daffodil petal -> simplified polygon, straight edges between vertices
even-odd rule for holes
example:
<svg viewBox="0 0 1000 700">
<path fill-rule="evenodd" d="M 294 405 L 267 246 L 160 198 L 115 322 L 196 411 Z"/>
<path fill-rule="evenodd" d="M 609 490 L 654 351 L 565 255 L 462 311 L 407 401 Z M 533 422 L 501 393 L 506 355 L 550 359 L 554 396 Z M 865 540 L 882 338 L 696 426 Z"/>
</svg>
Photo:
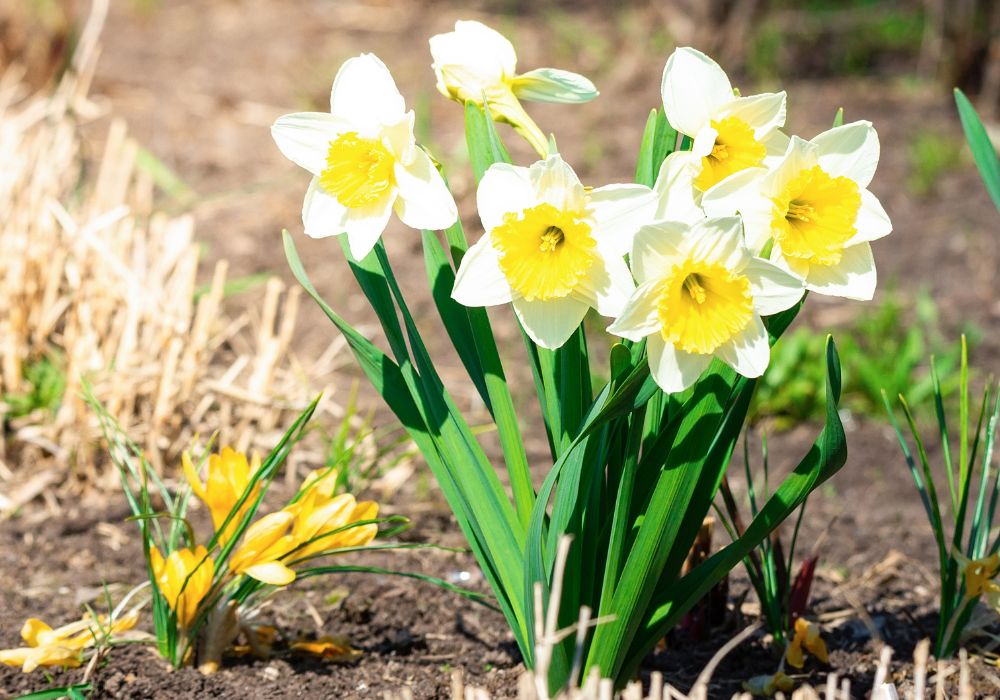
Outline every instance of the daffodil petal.
<svg viewBox="0 0 1000 700">
<path fill-rule="evenodd" d="M 510 212 L 519 212 L 538 204 L 538 198 L 532 185 L 527 168 L 501 163 L 493 164 L 484 174 L 477 189 L 477 207 L 485 230 L 490 231 L 504 223 L 504 216 Z"/>
<path fill-rule="evenodd" d="M 660 321 L 658 315 L 658 295 L 657 291 L 661 283 L 659 279 L 652 279 L 639 286 L 628 299 L 620 314 L 613 323 L 608 326 L 607 331 L 612 334 L 637 342 L 650 334 L 658 332 L 660 328 Z"/>
<path fill-rule="evenodd" d="M 540 202 L 545 202 L 562 211 L 582 211 L 586 205 L 585 192 L 582 184 L 573 169 L 563 160 L 559 154 L 553 154 L 544 160 L 534 163 L 529 169 L 529 177 Z"/>
<path fill-rule="evenodd" d="M 597 97 L 599 93 L 593 83 L 584 76 L 564 70 L 548 68 L 539 68 L 518 76 L 510 83 L 514 94 L 520 99 L 554 103 L 574 104 L 587 102 Z"/>
<path fill-rule="evenodd" d="M 317 176 L 324 170 L 331 142 L 348 127 L 347 123 L 329 113 L 309 112 L 286 114 L 277 119 L 271 128 L 272 137 L 283 155 L 296 164 Z"/>
<path fill-rule="evenodd" d="M 580 289 L 589 304 L 593 306 L 601 315 L 614 318 L 621 313 L 635 288 L 630 271 L 621 257 L 613 255 L 601 259 L 593 266 L 590 272 L 581 282 Z"/>
<path fill-rule="evenodd" d="M 818 160 L 817 149 L 815 145 L 796 136 L 791 136 L 785 154 L 761 181 L 761 189 L 766 196 L 773 197 L 777 196 L 803 171 L 816 165 Z"/>
<path fill-rule="evenodd" d="M 336 198 L 328 193 L 320 186 L 318 177 L 314 177 L 310 183 L 303 202 L 302 217 L 305 235 L 314 238 L 322 238 L 345 233 L 344 222 L 347 210 Z"/>
<path fill-rule="evenodd" d="M 346 210 L 344 218 L 344 228 L 347 235 L 351 255 L 357 260 L 361 260 L 372 251 L 385 229 L 393 209 L 393 204 L 397 193 L 393 190 L 386 196 L 368 207 L 351 209 Z"/>
<path fill-rule="evenodd" d="M 245 569 L 243 573 L 250 577 L 269 585 L 279 586 L 283 586 L 287 585 L 295 580 L 296 576 L 295 572 L 279 562 L 273 561 L 251 566 Z"/>
<path fill-rule="evenodd" d="M 395 204 L 397 214 L 404 224 L 416 229 L 440 230 L 451 226 L 458 218 L 457 208 L 453 197 L 440 174 L 427 154 L 419 147 L 414 150 L 412 163 L 404 167 L 397 163 L 394 171 L 399 194 Z"/>
<path fill-rule="evenodd" d="M 408 165 L 420 149 L 415 144 L 413 130 L 415 115 L 411 109 L 397 122 L 386 126 L 381 130 L 380 141 L 392 156 L 398 166 L 399 164 Z"/>
<path fill-rule="evenodd" d="M 685 247 L 695 259 L 722 263 L 728 269 L 739 271 L 751 260 L 743 239 L 742 220 L 736 216 L 709 218 L 695 224 L 684 241 Z"/>
<path fill-rule="evenodd" d="M 862 188 L 866 188 L 874 175 L 881 151 L 878 136 L 870 121 L 858 121 L 831 129 L 816 136 L 810 142 L 816 147 L 820 166 L 830 175 L 836 177 L 843 176 L 855 181 Z"/>
<path fill-rule="evenodd" d="M 433 36 L 429 41 L 438 90 L 446 96 L 465 101 L 481 102 L 483 92 L 513 76 L 516 70 L 516 52 L 510 41 L 500 33 L 477 21 L 460 21 L 456 22 L 454 31 Z"/>
<path fill-rule="evenodd" d="M 664 272 L 683 261 L 682 249 L 689 226 L 682 222 L 660 221 L 642 227 L 636 235 L 630 259 L 632 272 L 636 280 L 641 284 L 649 280 L 662 278 Z"/>
<path fill-rule="evenodd" d="M 770 351 L 767 332 L 759 316 L 755 313 L 752 317 L 750 324 L 730 341 L 719 347 L 716 351 L 716 355 L 743 376 L 752 378 L 761 376 L 769 365 Z"/>
<path fill-rule="evenodd" d="M 686 353 L 665 342 L 659 332 L 648 337 L 646 346 L 651 373 L 658 386 L 667 393 L 676 393 L 686 389 L 695 383 L 711 362 L 712 355 Z"/>
<path fill-rule="evenodd" d="M 669 155 L 662 163 L 654 188 L 657 198 L 657 205 L 652 218 L 659 220 L 679 221 L 693 223 L 705 217 L 705 213 L 699 205 L 695 195 L 694 185 L 701 159 L 690 152 L 678 151 Z"/>
<path fill-rule="evenodd" d="M 405 113 L 405 104 L 388 69 L 375 54 L 366 53 L 347 60 L 338 71 L 331 90 L 331 114 L 347 121 L 365 137 L 377 126 L 398 123 Z"/>
<path fill-rule="evenodd" d="M 845 248 L 840 262 L 831 266 L 810 265 L 807 281 L 807 289 L 816 293 L 863 301 L 872 300 L 877 283 L 877 273 L 870 245 L 867 242 Z"/>
<path fill-rule="evenodd" d="M 593 234 L 596 241 L 608 251 L 613 251 L 620 257 L 625 255 L 631 250 L 634 237 L 641 226 L 652 220 L 657 204 L 656 195 L 651 189 L 642 185 L 628 185 L 623 184 L 607 186 L 595 189 L 590 194 L 590 203 L 595 223 Z"/>
<path fill-rule="evenodd" d="M 863 242 L 870 242 L 886 236 L 892 232 L 892 224 L 880 201 L 868 189 L 862 189 L 861 194 L 861 205 L 855 225 L 858 233 L 849 241 L 848 245 Z"/>
<path fill-rule="evenodd" d="M 562 346 L 581 324 L 589 308 L 588 304 L 572 297 L 565 297 L 553 299 L 528 301 L 521 297 L 514 297 L 513 304 L 515 312 L 527 334 L 537 345 L 549 349 L 556 349 Z"/>
<path fill-rule="evenodd" d="M 711 154 L 718 138 L 719 133 L 714 127 L 706 125 L 699 130 L 694 137 L 691 149 L 691 153 L 700 159 Z"/>
<path fill-rule="evenodd" d="M 452 293 L 452 297 L 461 304 L 472 307 L 506 304 L 512 300 L 511 288 L 499 265 L 497 252 L 487 234 L 471 247 L 463 257 L 457 273 Z"/>
<path fill-rule="evenodd" d="M 792 307 L 801 300 L 805 290 L 805 284 L 802 279 L 793 275 L 774 264 L 759 258 L 753 258 L 744 269 L 743 273 L 750 280 L 755 311 L 762 316 L 769 316 Z"/>
<path fill-rule="evenodd" d="M 765 93 L 734 99 L 720 111 L 720 116 L 725 117 L 733 116 L 738 118 L 748 125 L 754 132 L 756 138 L 760 139 L 784 125 L 786 116 L 786 107 L 787 97 L 785 91 L 775 93 Z"/>
<path fill-rule="evenodd" d="M 732 87 L 727 75 L 716 62 L 701 52 L 689 47 L 683 47 L 675 50 L 666 63 L 661 84 L 661 93 L 665 115 L 669 123 L 682 134 L 693 136 L 714 117 L 720 108 L 734 98 Z"/>
</svg>

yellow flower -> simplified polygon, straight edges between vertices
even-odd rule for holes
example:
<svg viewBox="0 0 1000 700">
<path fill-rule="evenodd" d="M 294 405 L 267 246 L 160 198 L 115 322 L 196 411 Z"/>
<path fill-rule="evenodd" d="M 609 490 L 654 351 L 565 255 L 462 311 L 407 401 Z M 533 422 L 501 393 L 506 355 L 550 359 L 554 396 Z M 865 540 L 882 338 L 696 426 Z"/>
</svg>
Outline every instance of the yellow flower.
<svg viewBox="0 0 1000 700">
<path fill-rule="evenodd" d="M 286 508 L 286 512 L 293 514 L 296 519 L 291 533 L 297 548 L 293 555 L 297 560 L 320 552 L 349 547 L 362 546 L 370 542 L 377 535 L 378 527 L 373 523 L 351 527 L 352 523 L 376 519 L 378 512 L 378 504 L 369 501 L 358 503 L 351 494 L 342 494 L 331 498 L 317 488 L 311 488 L 302 499 Z"/>
<path fill-rule="evenodd" d="M 1000 573 L 1000 554 L 995 553 L 983 558 L 971 560 L 957 552 L 953 552 L 953 556 L 958 564 L 962 567 L 962 571 L 965 581 L 965 596 L 969 599 L 974 599 L 985 593 L 995 596 L 1000 589 L 992 580 Z"/>
<path fill-rule="evenodd" d="M 150 548 L 150 559 L 157 586 L 166 599 L 168 605 L 177 615 L 178 624 L 183 628 L 187 628 L 197 615 L 199 604 L 211 588 L 214 571 L 214 565 L 205 547 L 199 546 L 192 550 L 188 548 L 176 550 L 168 555 L 165 561 L 157 547 Z"/>
<path fill-rule="evenodd" d="M 804 650 L 810 653 L 823 663 L 828 663 L 828 651 L 825 643 L 820 634 L 818 626 L 801 617 L 796 620 L 794 628 L 794 636 L 787 649 L 785 658 L 788 664 L 796 668 L 802 668 L 805 662 Z"/>
<path fill-rule="evenodd" d="M 453 32 L 436 35 L 429 40 L 438 89 L 444 96 L 462 103 L 471 102 L 482 106 L 484 95 L 496 120 L 510 123 L 544 159 L 548 154 L 547 139 L 521 105 L 519 99 L 559 103 L 582 103 L 593 99 L 599 94 L 591 81 L 578 74 L 556 69 L 540 68 L 521 75 L 516 73 L 517 58 L 512 43 L 498 32 L 476 21 L 457 21 Z"/>
<path fill-rule="evenodd" d="M 0 662 L 12 666 L 21 666 L 24 672 L 29 672 L 40 666 L 79 667 L 82 659 L 81 653 L 83 649 L 93 646 L 101 634 L 101 628 L 106 631 L 107 619 L 104 615 L 95 620 L 88 614 L 81 620 L 54 629 L 41 620 L 34 618 L 28 619 L 22 627 L 21 635 L 28 646 L 0 651 Z M 116 619 L 111 626 L 110 635 L 130 629 L 135 625 L 138 619 L 138 614 L 134 612 Z"/>
<path fill-rule="evenodd" d="M 352 647 L 346 637 L 339 637 L 323 636 L 314 640 L 299 640 L 292 643 L 290 647 L 293 651 L 319 657 L 325 660 L 339 662 L 353 661 L 361 656 L 362 652 Z"/>
<path fill-rule="evenodd" d="M 786 693 L 790 692 L 794 686 L 794 681 L 781 670 L 772 675 L 760 675 L 743 682 L 742 687 L 748 692 L 754 695 L 763 696 L 773 696 L 779 691 Z"/>
<path fill-rule="evenodd" d="M 261 463 L 259 455 L 254 454 L 249 465 L 245 455 L 225 446 L 219 454 L 209 455 L 207 474 L 204 482 L 200 479 L 188 453 L 182 454 L 182 459 L 185 475 L 193 491 L 208 507 L 216 530 L 219 534 L 220 545 L 226 545 L 259 491 L 259 487 L 255 487 L 239 511 L 230 520 L 224 531 L 219 533 L 219 529 L 249 484 L 254 474 L 260 469 Z"/>
<path fill-rule="evenodd" d="M 264 583 L 277 586 L 287 585 L 295 579 L 295 573 L 280 561 L 296 544 L 295 539 L 287 532 L 295 517 L 291 513 L 284 510 L 264 516 L 250 526 L 246 531 L 241 545 L 234 551 L 229 563 L 230 570 L 236 574 L 244 574 Z"/>
</svg>

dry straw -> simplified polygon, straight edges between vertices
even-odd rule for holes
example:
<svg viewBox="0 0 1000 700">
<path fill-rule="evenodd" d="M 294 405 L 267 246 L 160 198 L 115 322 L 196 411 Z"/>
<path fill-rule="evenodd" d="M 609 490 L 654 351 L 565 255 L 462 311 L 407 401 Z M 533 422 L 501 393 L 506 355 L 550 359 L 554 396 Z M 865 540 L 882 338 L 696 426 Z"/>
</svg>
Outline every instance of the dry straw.
<svg viewBox="0 0 1000 700">
<path fill-rule="evenodd" d="M 115 479 L 96 459 L 96 421 L 81 397 L 82 381 L 91 381 L 96 396 L 144 449 L 157 468 L 173 463 L 195 435 L 219 434 L 219 441 L 243 449 L 267 449 L 278 431 L 318 393 L 306 380 L 330 367 L 336 347 L 307 369 L 299 368 L 288 355 L 299 304 L 299 288 L 287 289 L 278 278 L 240 297 L 240 313 L 234 314 L 224 301 L 228 268 L 225 261 L 217 262 L 206 289 L 198 285 L 207 276 L 190 216 L 169 216 L 154 210 L 154 177 L 136 164 L 139 147 L 121 121 L 111 121 L 98 162 L 85 162 L 79 127 L 102 112 L 87 96 L 98 53 L 98 40 L 109 0 L 95 1 L 70 68 L 51 94 L 25 95 L 22 69 L 10 66 L 0 77 L 0 208 L 4 213 L 0 226 L 0 396 L 22 395 L 30 390 L 24 371 L 33 363 L 55 357 L 67 387 L 55 415 L 42 410 L 6 420 L 9 431 L 0 444 L 0 513 L 12 511 L 39 494 L 52 501 L 54 484 L 65 494 Z M 337 412 L 329 400 L 323 408 Z"/>
</svg>

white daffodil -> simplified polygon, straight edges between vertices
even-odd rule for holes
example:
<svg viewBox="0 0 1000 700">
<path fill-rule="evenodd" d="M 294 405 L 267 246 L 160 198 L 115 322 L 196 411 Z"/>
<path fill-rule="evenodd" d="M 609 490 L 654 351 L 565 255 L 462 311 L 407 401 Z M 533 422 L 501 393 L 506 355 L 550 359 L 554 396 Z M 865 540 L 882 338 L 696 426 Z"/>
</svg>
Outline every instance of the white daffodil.
<svg viewBox="0 0 1000 700">
<path fill-rule="evenodd" d="M 482 178 L 477 193 L 478 208 L 486 234 L 465 254 L 458 271 L 452 296 L 465 306 L 488 306 L 511 302 L 527 334 L 540 346 L 551 349 L 561 346 L 579 326 L 590 307 L 611 318 L 618 315 L 635 286 L 624 259 L 636 231 L 651 216 L 655 201 L 650 189 L 640 185 L 611 185 L 588 191 L 557 153 L 527 168 L 501 164 L 492 165 Z"/>
<path fill-rule="evenodd" d="M 557 69 L 541 68 L 520 75 L 516 73 L 516 54 L 512 43 L 498 32 L 477 21 L 457 21 L 453 32 L 432 36 L 430 44 L 438 90 L 444 95 L 461 103 L 470 102 L 482 105 L 485 96 L 492 114 L 498 120 L 511 124 L 544 159 L 548 152 L 548 140 L 521 105 L 519 99 L 559 103 L 581 103 L 591 100 L 599 94 L 592 82 L 581 75 Z"/>
<path fill-rule="evenodd" d="M 860 121 L 830 129 L 808 142 L 793 136 L 784 156 L 771 171 L 750 170 L 732 177 L 705 194 L 701 202 L 709 216 L 729 215 L 738 211 L 744 220 L 747 242 L 752 251 L 759 251 L 772 240 L 771 260 L 806 280 L 806 288 L 820 294 L 863 300 L 872 299 L 876 286 L 877 274 L 869 242 L 888 235 L 892 229 L 890 220 L 878 199 L 866 189 L 874 174 L 879 158 L 878 134 L 868 121 Z"/>
<path fill-rule="evenodd" d="M 453 198 L 431 159 L 415 142 L 413 132 L 414 112 L 405 110 L 404 102 L 386 66 L 374 54 L 363 54 L 345 62 L 338 72 L 332 87 L 330 113 L 305 112 L 281 116 L 271 128 L 272 135 L 283 155 L 313 174 L 303 205 L 303 221 L 306 235 L 319 238 L 346 233 L 352 255 L 359 260 L 370 252 L 379 239 L 394 209 L 405 225 L 419 229 L 444 229 L 457 221 L 457 208 Z"/>
<path fill-rule="evenodd" d="M 653 378 L 665 392 L 680 392 L 693 384 L 716 356 L 743 376 L 754 377 L 762 375 L 769 362 L 768 334 L 760 318 L 788 309 L 799 301 L 804 293 L 802 281 L 771 262 L 752 256 L 743 240 L 741 220 L 737 217 L 704 218 L 693 225 L 664 221 L 642 227 L 635 238 L 631 256 L 632 271 L 638 284 L 620 317 L 607 329 L 610 333 L 636 341 L 646 338 L 648 360 Z"/>
<path fill-rule="evenodd" d="M 685 47 L 676 49 L 666 62 L 661 87 L 665 118 L 678 132 L 693 139 L 692 150 L 679 158 L 692 160 L 691 166 L 697 169 L 693 182 L 698 191 L 705 192 L 714 185 L 740 170 L 765 164 L 765 159 L 778 157 L 784 152 L 788 139 L 779 129 L 784 125 L 786 110 L 786 92 L 767 93 L 744 97 L 737 97 L 727 76 L 715 61 L 695 49 Z"/>
</svg>

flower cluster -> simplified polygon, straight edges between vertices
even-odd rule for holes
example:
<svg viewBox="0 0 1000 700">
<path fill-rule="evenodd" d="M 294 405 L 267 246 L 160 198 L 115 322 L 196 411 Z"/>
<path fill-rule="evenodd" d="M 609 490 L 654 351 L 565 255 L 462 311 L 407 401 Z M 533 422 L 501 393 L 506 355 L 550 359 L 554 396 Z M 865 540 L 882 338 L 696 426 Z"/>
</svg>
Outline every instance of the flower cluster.
<svg viewBox="0 0 1000 700">
<path fill-rule="evenodd" d="M 80 620 L 54 629 L 40 619 L 30 618 L 22 625 L 21 636 L 27 646 L 0 651 L 0 663 L 21 667 L 24 672 L 30 672 L 39 667 L 52 667 L 75 668 L 81 666 L 84 651 L 94 646 L 103 638 L 110 638 L 134 627 L 138 619 L 138 612 L 134 610 L 125 615 L 113 616 L 111 620 L 104 616 L 93 617 L 88 613 Z"/>
<path fill-rule="evenodd" d="M 686 146 L 665 158 L 654 186 L 617 184 L 587 188 L 558 153 L 549 154 L 540 132 L 517 98 L 579 103 L 598 95 L 592 84 L 581 76 L 547 68 L 516 75 L 514 48 L 503 36 L 477 22 L 458 22 L 454 32 L 430 39 L 439 91 L 457 101 L 488 107 L 495 118 L 512 124 L 545 158 L 528 167 L 494 163 L 478 183 L 477 205 L 485 233 L 461 261 L 452 296 L 467 307 L 511 304 L 525 332 L 540 347 L 557 349 L 575 332 L 590 309 L 612 320 L 608 332 L 634 342 L 645 341 L 651 374 L 663 390 L 676 393 L 692 385 L 715 358 L 747 377 L 760 377 L 770 361 L 769 338 L 764 318 L 797 305 L 806 291 L 855 299 L 872 299 L 877 280 L 870 242 L 891 232 L 891 223 L 877 198 L 867 188 L 879 160 L 879 137 L 866 120 L 838 126 L 807 141 L 784 133 L 786 93 L 740 96 L 715 61 L 691 48 L 678 48 L 666 62 L 661 88 L 664 116 Z M 392 209 L 413 228 L 442 229 L 457 221 L 457 206 L 430 158 L 413 140 L 412 119 L 386 67 L 371 54 L 347 60 L 334 81 L 330 114 L 304 113 L 281 116 L 271 130 L 282 153 L 314 174 L 302 211 L 306 235 L 347 234 L 353 257 L 366 256 L 377 243 Z"/>
</svg>

